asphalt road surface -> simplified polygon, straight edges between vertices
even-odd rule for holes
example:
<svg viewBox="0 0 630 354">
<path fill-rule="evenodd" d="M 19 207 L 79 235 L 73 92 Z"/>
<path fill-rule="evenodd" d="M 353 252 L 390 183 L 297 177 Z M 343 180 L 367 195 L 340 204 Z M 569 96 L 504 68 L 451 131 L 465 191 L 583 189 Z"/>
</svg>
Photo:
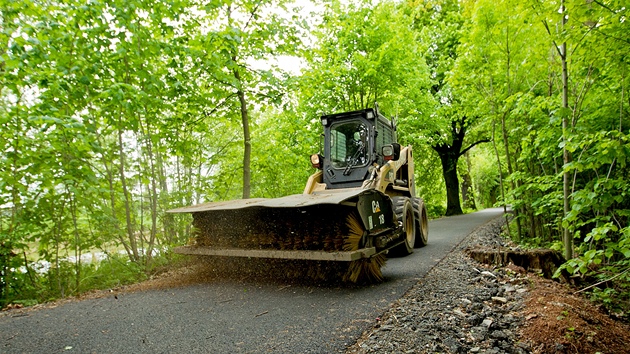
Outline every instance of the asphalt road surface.
<svg viewBox="0 0 630 354">
<path fill-rule="evenodd" d="M 368 286 L 322 286 L 272 282 L 224 280 L 176 288 L 138 292 L 68 303 L 55 307 L 0 317 L 0 353 L 287 353 L 329 353 L 342 352 L 359 337 L 364 330 L 370 328 L 391 303 L 397 300 L 473 230 L 502 214 L 501 209 L 489 209 L 475 213 L 430 221 L 429 244 L 407 257 L 390 259 L 383 269 L 384 283 Z"/>
</svg>

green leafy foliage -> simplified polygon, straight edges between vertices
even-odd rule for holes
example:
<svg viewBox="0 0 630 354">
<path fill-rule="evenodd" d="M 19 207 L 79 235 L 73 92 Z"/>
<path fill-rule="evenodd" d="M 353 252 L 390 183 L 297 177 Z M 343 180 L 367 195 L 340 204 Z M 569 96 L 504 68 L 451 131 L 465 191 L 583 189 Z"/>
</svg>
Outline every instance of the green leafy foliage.
<svg viewBox="0 0 630 354">
<path fill-rule="evenodd" d="M 236 95 L 245 89 L 251 100 L 245 103 L 248 109 L 280 105 L 288 76 L 276 67 L 252 70 L 250 60 L 266 59 L 270 53 L 289 54 L 297 49 L 299 25 L 269 9 L 283 9 L 283 1 L 262 6 L 257 2 L 216 2 L 203 8 L 193 1 L 171 2 L 114 1 L 105 3 L 72 0 L 53 3 L 3 2 L 0 8 L 0 118 L 3 128 L 0 132 L 0 243 L 1 303 L 27 298 L 41 300 L 71 295 L 93 287 L 108 286 L 115 279 L 121 282 L 134 281 L 170 255 L 156 256 L 157 250 L 187 241 L 191 234 L 189 216 L 176 217 L 164 212 L 170 208 L 233 197 L 242 191 L 234 172 L 242 158 L 239 111 L 243 108 Z M 110 258 L 110 264 L 83 264 L 80 255 L 103 249 L 122 251 L 126 259 Z M 32 269 L 37 260 L 51 265 L 49 272 L 38 275 Z M 232 11 L 234 22 L 223 23 L 225 11 Z M 264 165 L 276 166 L 268 155 Z M 252 14 L 248 23 L 242 14 Z M 240 72 L 240 82 L 233 73 Z M 103 275 L 109 267 L 111 275 Z"/>
<path fill-rule="evenodd" d="M 496 156 L 504 176 L 505 201 L 515 211 L 518 238 L 524 243 L 555 247 L 561 244 L 563 229 L 573 236 L 574 248 L 568 250 L 572 256 L 562 268 L 568 272 L 598 284 L 592 293 L 609 305 L 629 308 L 627 294 L 628 280 L 627 274 L 628 184 L 628 83 L 628 34 L 626 21 L 627 9 L 618 2 L 588 3 L 577 1 L 563 1 L 565 14 L 558 12 L 560 2 L 515 2 L 507 0 L 499 2 L 465 2 L 466 14 L 471 20 L 462 37 L 463 52 L 456 64 L 453 84 L 461 89 L 465 101 L 470 103 L 478 113 L 487 117 L 484 122 L 496 132 L 494 141 Z M 569 62 L 565 89 L 563 91 L 562 56 Z M 568 211 L 564 212 L 565 186 L 568 190 Z M 563 101 L 563 92 L 567 92 L 566 105 Z M 569 154 L 563 157 L 563 148 Z"/>
<path fill-rule="evenodd" d="M 172 256 L 162 251 L 191 238 L 190 216 L 165 213 L 171 208 L 244 196 L 274 197 L 301 192 L 311 171 L 307 155 L 319 151 L 319 115 L 380 105 L 381 110 L 398 121 L 400 143 L 413 145 L 418 195 L 424 197 L 433 217 L 448 212 L 447 190 L 458 193 L 460 184 L 443 182 L 445 170 L 469 176 L 477 206 L 509 205 L 515 213 L 516 237 L 527 243 L 558 248 L 564 228 L 574 237 L 575 245 L 564 269 L 596 284 L 591 293 L 612 308 L 627 311 L 630 258 L 629 121 L 628 8 L 620 1 L 589 2 L 565 0 L 566 22 L 558 11 L 560 2 L 476 1 L 337 1 L 317 3 L 318 16 L 307 20 L 295 11 L 297 3 L 286 1 L 108 1 L 65 0 L 60 2 L 0 2 L 0 302 L 30 303 L 141 279 Z M 97 265 L 81 261 L 82 255 L 101 250 L 122 254 Z M 302 60 L 301 74 L 275 59 L 288 56 Z M 446 153 L 460 153 L 471 146 L 468 161 L 443 159 Z M 566 86 L 563 90 L 562 56 L 569 62 Z M 569 211 L 564 213 L 563 186 L 568 186 Z M 51 265 L 47 273 L 37 273 L 37 261 Z M 569 93 L 564 105 L 562 91 Z"/>
</svg>

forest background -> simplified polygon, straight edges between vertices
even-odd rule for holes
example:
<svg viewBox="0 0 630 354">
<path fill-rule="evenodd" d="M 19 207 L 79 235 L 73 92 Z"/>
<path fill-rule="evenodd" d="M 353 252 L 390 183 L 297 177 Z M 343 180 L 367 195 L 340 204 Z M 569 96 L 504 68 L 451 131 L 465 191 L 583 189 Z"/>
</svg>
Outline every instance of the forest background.
<svg viewBox="0 0 630 354">
<path fill-rule="evenodd" d="M 453 215 L 483 207 L 510 205 L 515 217 L 509 229 L 510 238 L 525 245 L 550 247 L 564 252 L 567 272 L 594 284 L 589 293 L 612 310 L 627 314 L 630 294 L 629 111 L 630 35 L 627 4 L 620 0 L 488 0 L 324 1 L 305 4 L 301 1 L 211 0 L 1 1 L 0 10 L 0 307 L 13 303 L 30 304 L 141 280 L 174 261 L 171 247 L 187 243 L 191 233 L 189 217 L 164 213 L 170 209 L 202 202 L 252 197 L 276 197 L 301 192 L 312 169 L 307 156 L 320 150 L 320 115 L 370 107 L 377 101 L 382 112 L 398 121 L 400 142 L 414 146 L 418 195 L 424 198 L 432 216 Z"/>
</svg>

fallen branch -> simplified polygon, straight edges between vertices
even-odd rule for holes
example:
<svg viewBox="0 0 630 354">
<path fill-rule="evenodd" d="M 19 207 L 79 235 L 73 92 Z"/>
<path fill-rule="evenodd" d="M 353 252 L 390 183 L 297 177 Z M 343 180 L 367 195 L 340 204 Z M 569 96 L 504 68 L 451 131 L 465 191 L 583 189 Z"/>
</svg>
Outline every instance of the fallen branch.
<svg viewBox="0 0 630 354">
<path fill-rule="evenodd" d="M 624 271 L 610 278 L 597 283 L 591 285 L 587 287 L 580 290 L 576 291 L 576 294 L 585 291 L 609 281 L 611 281 L 629 271 L 630 271 L 630 268 L 629 268 Z"/>
</svg>

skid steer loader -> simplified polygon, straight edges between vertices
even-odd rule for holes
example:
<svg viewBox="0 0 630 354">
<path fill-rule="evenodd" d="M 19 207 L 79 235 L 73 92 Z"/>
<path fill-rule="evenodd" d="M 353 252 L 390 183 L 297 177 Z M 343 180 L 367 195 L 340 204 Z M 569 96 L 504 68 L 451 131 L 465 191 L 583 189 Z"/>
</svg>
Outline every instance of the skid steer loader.
<svg viewBox="0 0 630 354">
<path fill-rule="evenodd" d="M 324 132 L 323 153 L 311 155 L 311 165 L 318 170 L 309 177 L 303 193 L 274 199 L 246 199 L 221 202 L 213 202 L 170 210 L 169 213 L 193 213 L 194 236 L 192 244 L 175 248 L 174 252 L 183 254 L 227 257 L 270 258 L 305 261 L 312 269 L 329 269 L 331 264 L 336 264 L 333 274 L 348 282 L 377 282 L 383 280 L 381 270 L 388 255 L 404 256 L 412 253 L 414 248 L 426 245 L 428 238 L 428 218 L 423 200 L 415 195 L 412 146 L 402 147 L 397 143 L 395 123 L 381 115 L 377 107 L 368 109 L 321 116 Z"/>
</svg>

